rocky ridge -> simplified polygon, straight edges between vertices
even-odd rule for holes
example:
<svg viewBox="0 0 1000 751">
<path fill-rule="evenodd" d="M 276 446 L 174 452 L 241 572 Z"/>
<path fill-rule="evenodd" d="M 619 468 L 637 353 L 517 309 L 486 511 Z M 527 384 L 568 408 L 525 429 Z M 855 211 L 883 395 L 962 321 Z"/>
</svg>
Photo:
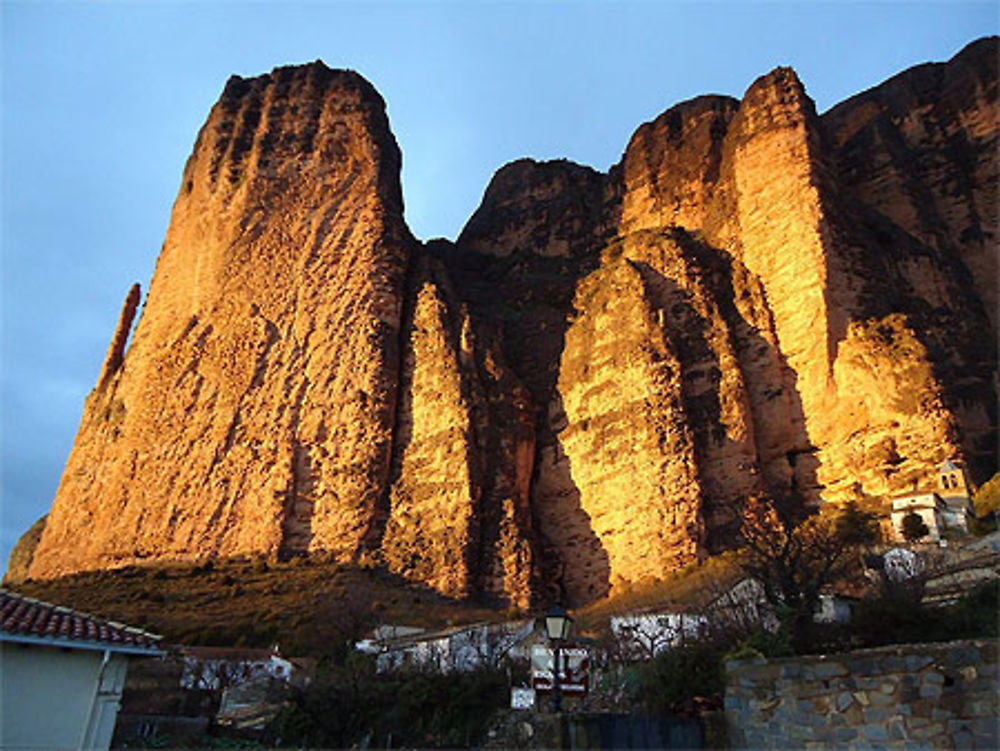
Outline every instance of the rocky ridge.
<svg viewBox="0 0 1000 751">
<path fill-rule="evenodd" d="M 525 608 L 555 597 L 577 606 L 731 546 L 745 497 L 762 493 L 795 497 L 808 506 L 908 489 L 944 458 L 963 460 L 981 480 L 996 468 L 996 350 L 982 332 L 996 333 L 997 38 L 974 42 L 947 63 L 919 66 L 818 116 L 794 70 L 778 69 L 754 82 L 741 100 L 706 96 L 678 105 L 636 130 L 620 162 L 606 174 L 568 162 L 517 161 L 499 170 L 458 240 L 418 243 L 404 225 L 398 177 L 400 158 L 377 93 L 358 75 L 314 64 L 229 83 L 195 144 L 141 320 L 124 350 L 138 295 L 130 295 L 97 387 L 87 400 L 79 435 L 29 572 L 35 578 L 143 562 L 244 554 L 319 555 L 387 570 L 445 593 Z"/>
</svg>

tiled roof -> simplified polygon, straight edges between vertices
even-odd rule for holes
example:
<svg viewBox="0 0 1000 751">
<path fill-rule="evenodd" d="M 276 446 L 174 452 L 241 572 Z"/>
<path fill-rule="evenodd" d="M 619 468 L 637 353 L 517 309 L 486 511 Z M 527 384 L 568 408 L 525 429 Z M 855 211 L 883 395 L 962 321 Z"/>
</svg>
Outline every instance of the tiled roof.
<svg viewBox="0 0 1000 751">
<path fill-rule="evenodd" d="M 0 589 L 0 640 L 27 641 L 43 642 L 50 639 L 64 646 L 73 646 L 67 642 L 77 643 L 84 648 L 118 648 L 128 651 L 157 650 L 157 643 L 162 637 L 140 629 L 101 619 L 69 608 L 58 606 L 12 592 L 5 589 Z"/>
</svg>

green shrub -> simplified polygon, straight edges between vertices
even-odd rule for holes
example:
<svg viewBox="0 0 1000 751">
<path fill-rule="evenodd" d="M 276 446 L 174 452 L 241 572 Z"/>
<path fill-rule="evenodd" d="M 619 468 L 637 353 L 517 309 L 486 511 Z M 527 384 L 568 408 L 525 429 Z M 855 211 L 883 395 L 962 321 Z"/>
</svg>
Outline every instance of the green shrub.
<svg viewBox="0 0 1000 751">
<path fill-rule="evenodd" d="M 743 659 L 738 653 L 744 651 L 750 656 L 758 655 L 763 657 L 774 658 L 791 656 L 795 653 L 787 626 L 784 622 L 777 632 L 772 632 L 762 627 L 756 628 L 737 648 L 736 652 L 726 655 L 727 659 Z"/>
<path fill-rule="evenodd" d="M 926 524 L 920 515 L 912 511 L 903 516 L 902 527 L 902 533 L 907 542 L 914 542 L 928 535 L 930 531 Z"/>
<path fill-rule="evenodd" d="M 980 517 L 993 512 L 1000 511 L 1000 473 L 997 473 L 979 488 L 974 495 L 974 503 L 976 515 Z"/>
<path fill-rule="evenodd" d="M 704 642 L 678 647 L 662 652 L 639 668 L 639 698 L 644 710 L 652 714 L 663 714 L 679 710 L 697 697 L 709 697 L 723 692 L 725 684 L 725 678 L 722 647 L 710 642 Z"/>
<path fill-rule="evenodd" d="M 1000 612 L 1000 582 L 993 581 L 982 585 L 969 595 L 947 609 L 946 621 L 951 634 L 948 638 L 955 639 L 964 638 L 987 637 L 995 638 L 999 635 L 998 616 Z"/>
<path fill-rule="evenodd" d="M 997 531 L 997 519 L 993 511 L 983 516 L 971 518 L 969 522 L 969 530 L 973 535 L 982 536 Z"/>
<path fill-rule="evenodd" d="M 302 693 L 294 704 L 284 709 L 268 729 L 271 743 L 280 746 L 347 747 L 390 747 L 454 748 L 475 745 L 481 740 L 495 711 L 506 706 L 508 699 L 507 679 L 501 672 L 484 670 L 446 675 L 418 672 L 377 675 L 363 660 L 354 660 L 343 666 L 328 666 L 311 686 Z"/>
<path fill-rule="evenodd" d="M 852 626 L 856 635 L 865 646 L 876 646 L 900 643 L 913 643 L 947 641 L 960 639 L 997 637 L 998 633 L 997 612 L 1000 583 L 991 582 L 981 586 L 954 604 L 946 607 L 931 607 L 921 603 L 919 588 L 896 585 L 888 587 L 880 596 L 860 603 L 856 610 Z"/>
</svg>

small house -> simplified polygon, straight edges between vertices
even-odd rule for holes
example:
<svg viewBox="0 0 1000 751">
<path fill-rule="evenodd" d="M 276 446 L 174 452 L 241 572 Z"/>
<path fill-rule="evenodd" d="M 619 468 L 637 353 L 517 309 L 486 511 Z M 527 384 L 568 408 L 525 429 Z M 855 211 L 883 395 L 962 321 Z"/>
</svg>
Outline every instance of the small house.
<svg viewBox="0 0 1000 751">
<path fill-rule="evenodd" d="M 376 671 L 383 672 L 407 668 L 427 669 L 445 673 L 455 671 L 470 671 L 483 666 L 495 666 L 507 658 L 529 659 L 531 649 L 528 645 L 535 630 L 535 620 L 522 620 L 499 623 L 480 623 L 434 631 L 381 626 L 370 636 L 355 645 L 357 650 L 376 656 Z"/>
<path fill-rule="evenodd" d="M 760 627 L 774 634 L 780 628 L 780 622 L 766 596 L 763 584 L 755 578 L 749 576 L 740 579 L 708 605 L 707 612 L 713 624 L 722 629 L 732 628 L 745 630 Z M 847 623 L 851 620 L 856 599 L 842 593 L 829 590 L 820 593 L 813 616 L 813 621 L 817 623 Z"/>
<path fill-rule="evenodd" d="M 114 741 L 116 746 L 149 745 L 158 737 L 169 736 L 172 740 L 190 742 L 206 733 L 212 724 L 227 725 L 239 728 L 258 728 L 279 711 L 294 689 L 309 684 L 314 663 L 310 658 L 285 658 L 275 649 L 259 649 L 177 645 L 161 659 L 147 662 L 130 672 L 123 696 L 123 704 Z"/>
<path fill-rule="evenodd" d="M 0 748 L 27 748 L 108 749 L 114 731 L 129 659 L 147 657 L 163 654 L 158 646 L 161 637 L 139 629 L 0 589 Z"/>
<path fill-rule="evenodd" d="M 275 649 L 261 649 L 218 647 L 201 647 L 185 646 L 180 648 L 180 655 L 184 665 L 181 680 L 181 688 L 218 691 L 259 678 L 271 678 L 290 683 L 300 677 L 302 672 L 294 661 L 284 657 Z"/>
<path fill-rule="evenodd" d="M 813 621 L 817 623 L 830 624 L 845 624 L 851 621 L 854 607 L 858 600 L 843 594 L 831 591 L 819 594 L 819 601 L 813 616 Z"/>
<path fill-rule="evenodd" d="M 924 562 L 916 553 L 906 548 L 897 547 L 889 550 L 882 557 L 882 568 L 886 576 L 890 581 L 899 582 L 915 578 L 924 572 Z"/>
<path fill-rule="evenodd" d="M 708 629 L 708 621 L 705 616 L 675 609 L 673 610 L 651 610 L 614 616 L 610 620 L 610 629 L 620 657 L 629 660 L 649 659 L 666 650 L 704 637 Z"/>
<path fill-rule="evenodd" d="M 763 585 L 754 577 L 744 577 L 737 580 L 723 592 L 708 603 L 706 611 L 713 625 L 722 628 L 750 629 L 758 626 L 775 633 L 781 624 L 767 600 Z"/>
<path fill-rule="evenodd" d="M 931 541 L 937 541 L 941 539 L 941 535 L 946 526 L 945 521 L 946 505 L 940 496 L 933 492 L 919 492 L 896 497 L 892 501 L 892 524 L 898 540 L 905 539 L 903 532 L 904 519 L 912 513 L 920 517 L 928 529 L 927 539 Z"/>
<path fill-rule="evenodd" d="M 918 490 L 892 498 L 892 527 L 897 540 L 903 541 L 903 520 L 910 513 L 916 513 L 928 528 L 927 540 L 936 542 L 941 540 L 946 530 L 962 534 L 968 533 L 970 521 L 975 515 L 972 497 L 972 487 L 963 464 L 950 459 L 938 465 L 933 481 L 926 484 L 934 489 Z"/>
</svg>

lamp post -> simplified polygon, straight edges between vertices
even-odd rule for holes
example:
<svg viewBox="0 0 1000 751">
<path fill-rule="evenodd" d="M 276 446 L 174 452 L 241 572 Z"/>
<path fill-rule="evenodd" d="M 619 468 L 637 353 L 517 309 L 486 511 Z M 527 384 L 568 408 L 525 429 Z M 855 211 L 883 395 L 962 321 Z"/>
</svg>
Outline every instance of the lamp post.
<svg viewBox="0 0 1000 751">
<path fill-rule="evenodd" d="M 553 676 L 552 711 L 558 714 L 561 710 L 560 660 L 562 642 L 569 637 L 573 620 L 562 606 L 556 605 L 545 615 L 546 631 L 553 648 Z"/>
</svg>

